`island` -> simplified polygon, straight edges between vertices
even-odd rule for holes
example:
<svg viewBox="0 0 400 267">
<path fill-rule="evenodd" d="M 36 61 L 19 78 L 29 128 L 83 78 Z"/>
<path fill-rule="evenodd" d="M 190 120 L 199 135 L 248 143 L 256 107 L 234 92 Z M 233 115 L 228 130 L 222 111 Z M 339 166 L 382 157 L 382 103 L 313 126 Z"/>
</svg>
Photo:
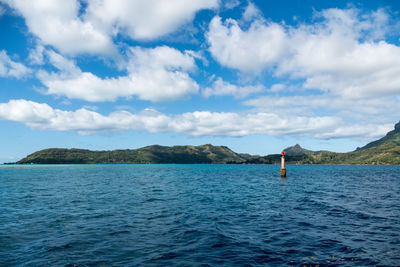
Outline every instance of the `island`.
<svg viewBox="0 0 400 267">
<path fill-rule="evenodd" d="M 172 147 L 156 145 L 148 146 L 137 149 L 130 149 L 106 151 L 94 151 L 83 149 L 50 148 L 38 151 L 12 164 L 174 164 L 279 164 L 281 155 L 275 154 L 264 156 L 237 153 L 225 146 L 214 146 L 210 144 L 197 146 L 172 146 Z M 381 165 L 385 164 L 396 165 L 400 165 L 400 122 L 395 125 L 394 130 L 389 132 L 383 137 L 351 152 L 341 153 L 326 151 L 315 151 L 304 149 L 298 144 L 284 149 L 287 164 L 364 164 Z"/>
</svg>

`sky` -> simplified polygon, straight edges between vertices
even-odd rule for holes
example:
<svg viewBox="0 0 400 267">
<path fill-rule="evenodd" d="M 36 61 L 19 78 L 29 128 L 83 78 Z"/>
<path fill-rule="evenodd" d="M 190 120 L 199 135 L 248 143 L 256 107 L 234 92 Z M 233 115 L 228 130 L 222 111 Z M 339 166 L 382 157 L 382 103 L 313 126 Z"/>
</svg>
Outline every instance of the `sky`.
<svg viewBox="0 0 400 267">
<path fill-rule="evenodd" d="M 134 149 L 149 145 L 199 145 L 203 144 L 226 145 L 236 152 L 264 155 L 278 153 L 286 147 L 296 144 L 311 150 L 351 151 L 385 135 L 400 118 L 400 1 L 285 0 L 281 1 L 229 0 L 50 0 L 0 0 L 0 162 L 12 162 L 41 149 L 56 147 L 99 150 L 120 149 Z"/>
</svg>

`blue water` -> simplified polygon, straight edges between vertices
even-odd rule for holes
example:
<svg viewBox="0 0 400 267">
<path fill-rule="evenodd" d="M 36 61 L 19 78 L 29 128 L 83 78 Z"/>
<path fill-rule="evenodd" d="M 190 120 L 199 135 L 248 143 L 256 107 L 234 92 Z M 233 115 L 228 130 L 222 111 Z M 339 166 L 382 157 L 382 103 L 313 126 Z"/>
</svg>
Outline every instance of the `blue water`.
<svg viewBox="0 0 400 267">
<path fill-rule="evenodd" d="M 25 166 L 0 166 L 0 265 L 9 266 L 168 266 L 264 265 L 269 266 L 314 264 L 354 266 L 377 265 L 400 265 L 400 166 L 287 166 L 288 177 L 282 180 L 279 175 L 279 166 L 273 165 L 88 165 L 40 166 Z"/>
</svg>

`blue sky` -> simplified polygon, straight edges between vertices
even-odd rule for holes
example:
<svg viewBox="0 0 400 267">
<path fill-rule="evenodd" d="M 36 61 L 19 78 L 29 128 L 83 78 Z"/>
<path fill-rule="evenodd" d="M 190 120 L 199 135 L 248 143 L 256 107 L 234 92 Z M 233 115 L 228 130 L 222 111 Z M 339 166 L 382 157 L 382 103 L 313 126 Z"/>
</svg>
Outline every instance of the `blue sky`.
<svg viewBox="0 0 400 267">
<path fill-rule="evenodd" d="M 15 161 L 37 150 L 51 147 L 84 148 L 97 150 L 141 147 L 154 144 L 167 145 L 198 145 L 203 144 L 226 145 L 235 151 L 263 155 L 280 152 L 283 148 L 298 143 L 307 148 L 315 150 L 350 151 L 384 135 L 400 118 L 400 3 L 396 1 L 305 1 L 173 0 L 169 1 L 113 0 L 54 0 L 50 1 L 0 0 L 0 162 Z"/>
</svg>

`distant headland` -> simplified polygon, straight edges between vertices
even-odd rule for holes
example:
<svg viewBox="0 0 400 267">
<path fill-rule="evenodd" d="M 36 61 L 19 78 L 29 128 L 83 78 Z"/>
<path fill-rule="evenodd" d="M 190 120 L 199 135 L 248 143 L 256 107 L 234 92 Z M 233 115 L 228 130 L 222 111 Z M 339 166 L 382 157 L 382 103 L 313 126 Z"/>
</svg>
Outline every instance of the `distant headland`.
<svg viewBox="0 0 400 267">
<path fill-rule="evenodd" d="M 53 148 L 37 151 L 14 163 L 7 164 L 174 164 L 279 164 L 281 154 L 273 154 L 265 156 L 258 156 L 247 154 L 237 153 L 225 146 L 215 146 L 207 144 L 198 146 L 171 146 L 173 147 L 154 145 L 136 149 L 117 150 L 107 151 L 94 151 L 82 149 L 75 149 Z M 313 151 L 305 149 L 297 144 L 294 146 L 284 149 L 287 163 L 292 164 L 372 164 L 381 165 L 385 164 L 400 165 L 400 122 L 395 125 L 394 130 L 390 131 L 383 137 L 351 152 L 343 153 L 339 153 L 327 151 Z"/>
</svg>

